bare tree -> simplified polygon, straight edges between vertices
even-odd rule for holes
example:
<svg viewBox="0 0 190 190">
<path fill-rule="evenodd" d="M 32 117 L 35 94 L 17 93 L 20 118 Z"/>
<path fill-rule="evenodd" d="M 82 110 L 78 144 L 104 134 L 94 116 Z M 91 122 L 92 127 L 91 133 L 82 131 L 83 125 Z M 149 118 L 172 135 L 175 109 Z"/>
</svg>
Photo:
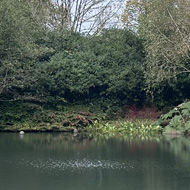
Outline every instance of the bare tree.
<svg viewBox="0 0 190 190">
<path fill-rule="evenodd" d="M 96 34 L 100 32 L 104 27 L 118 23 L 120 14 L 123 6 L 126 0 L 121 0 L 117 1 L 113 0 L 44 0 L 46 1 L 38 0 L 39 1 L 34 0 L 30 0 L 29 3 L 32 10 L 33 16 L 37 18 L 38 22 L 45 27 L 48 27 L 52 29 L 56 28 L 63 29 L 68 29 L 77 32 L 93 33 Z"/>
<path fill-rule="evenodd" d="M 131 30 L 137 31 L 139 26 L 139 17 L 146 12 L 147 0 L 126 0 L 125 8 L 122 15 L 122 21 L 126 27 L 133 29 Z"/>
</svg>

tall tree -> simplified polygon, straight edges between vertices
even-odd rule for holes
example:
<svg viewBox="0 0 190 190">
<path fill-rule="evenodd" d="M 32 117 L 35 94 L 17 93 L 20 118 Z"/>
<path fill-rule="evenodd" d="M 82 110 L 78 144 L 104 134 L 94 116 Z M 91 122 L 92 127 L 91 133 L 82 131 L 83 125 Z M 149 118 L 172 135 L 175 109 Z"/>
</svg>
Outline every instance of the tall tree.
<svg viewBox="0 0 190 190">
<path fill-rule="evenodd" d="M 32 48 L 33 35 L 36 31 L 37 30 L 37 26 L 34 21 L 30 15 L 30 11 L 25 1 L 21 0 L 17 2 L 16 0 L 3 0 L 1 1 L 0 12 L 0 59 L 12 59 L 17 58 L 22 59 L 25 57 L 30 56 Z"/>
<path fill-rule="evenodd" d="M 33 78 L 31 78 L 30 72 L 30 64 L 26 64 L 37 55 L 39 50 L 38 46 L 34 42 L 35 36 L 39 29 L 34 19 L 32 19 L 31 13 L 27 3 L 23 0 L 18 1 L 16 0 L 1 0 L 0 11 L 0 95 L 8 90 L 15 88 L 23 88 L 25 83 L 28 86 L 34 82 Z"/>
<path fill-rule="evenodd" d="M 187 0 L 159 0 L 154 2 L 149 3 L 148 11 L 144 19 L 144 25 L 141 30 L 142 34 L 145 35 L 148 40 L 146 45 L 147 55 L 148 60 L 147 65 L 148 72 L 147 76 L 151 76 L 151 80 L 154 79 L 154 81 L 159 82 L 165 80 L 169 80 L 174 77 L 177 77 L 178 74 L 186 72 L 190 72 L 190 63 L 189 65 L 190 57 L 190 36 L 189 32 L 190 28 L 190 2 Z"/>
<path fill-rule="evenodd" d="M 143 0 L 139 1 L 131 0 L 134 3 L 138 3 L 135 5 L 141 5 L 141 10 L 142 10 L 138 16 L 138 31 L 142 38 L 146 39 L 146 43 L 145 43 L 147 55 L 147 62 L 146 66 L 147 70 L 146 75 L 149 82 L 154 84 L 177 77 L 181 73 L 190 73 L 190 36 L 189 32 L 190 28 L 190 4 L 189 0 Z"/>
</svg>

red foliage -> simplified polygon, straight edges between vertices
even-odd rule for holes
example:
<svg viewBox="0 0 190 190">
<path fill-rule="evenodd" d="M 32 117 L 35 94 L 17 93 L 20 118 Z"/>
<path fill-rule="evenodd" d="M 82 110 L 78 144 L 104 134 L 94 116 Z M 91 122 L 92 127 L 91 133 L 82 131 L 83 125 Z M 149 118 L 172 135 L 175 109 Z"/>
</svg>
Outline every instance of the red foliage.
<svg viewBox="0 0 190 190">
<path fill-rule="evenodd" d="M 89 113 L 85 112 L 79 112 L 80 115 L 88 116 L 93 114 L 89 112 L 87 112 Z"/>
<path fill-rule="evenodd" d="M 93 124 L 95 119 L 97 118 L 90 118 L 94 115 L 92 113 L 80 112 L 74 112 L 76 113 L 68 114 L 67 113 L 66 118 L 63 122 L 63 126 L 69 126 L 84 127 L 90 124 Z"/>
<path fill-rule="evenodd" d="M 73 120 L 83 120 L 83 117 L 79 115 L 75 117 L 74 116 Z"/>
<path fill-rule="evenodd" d="M 144 107 L 141 109 L 140 109 L 135 105 L 131 106 L 131 107 L 127 109 L 127 112 L 125 116 L 127 118 L 130 120 L 141 119 L 151 119 L 156 120 L 161 114 L 161 112 L 157 111 L 157 110 L 155 106 L 148 107 Z"/>
</svg>

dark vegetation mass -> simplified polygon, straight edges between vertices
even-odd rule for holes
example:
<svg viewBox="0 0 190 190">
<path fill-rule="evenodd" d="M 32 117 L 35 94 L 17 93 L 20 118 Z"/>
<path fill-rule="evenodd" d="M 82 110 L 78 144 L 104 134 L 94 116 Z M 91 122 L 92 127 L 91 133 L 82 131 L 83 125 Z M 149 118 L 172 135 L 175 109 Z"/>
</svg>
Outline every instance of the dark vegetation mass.
<svg viewBox="0 0 190 190">
<path fill-rule="evenodd" d="M 91 125 L 96 121 L 103 120 L 112 120 L 120 118 L 132 119 L 156 119 L 160 116 L 161 112 L 165 112 L 189 98 L 190 79 L 188 74 L 179 75 L 177 80 L 173 79 L 169 81 L 165 80 L 149 89 L 150 82 L 147 77 L 149 73 L 147 65 L 147 48 L 146 50 L 147 39 L 127 28 L 119 29 L 115 28 L 103 29 L 98 35 L 92 34 L 88 35 L 61 27 L 47 27 L 41 24 L 43 18 L 39 24 L 39 15 L 34 15 L 29 4 L 22 0 L 18 1 L 14 0 L 2 0 L 0 7 L 0 128 L 12 130 L 23 128 L 42 130 L 48 129 L 65 128 L 72 129 L 76 127 L 80 127 Z"/>
</svg>

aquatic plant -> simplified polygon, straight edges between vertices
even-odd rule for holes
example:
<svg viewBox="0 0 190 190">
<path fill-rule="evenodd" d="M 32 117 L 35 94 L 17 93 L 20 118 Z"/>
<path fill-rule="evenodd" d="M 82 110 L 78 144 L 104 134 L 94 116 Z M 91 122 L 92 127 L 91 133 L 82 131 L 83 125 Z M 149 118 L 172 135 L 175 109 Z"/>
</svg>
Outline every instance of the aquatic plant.
<svg viewBox="0 0 190 190">
<path fill-rule="evenodd" d="M 148 120 L 139 120 L 133 121 L 125 120 L 127 121 L 123 121 L 108 123 L 110 122 L 104 123 L 96 121 L 95 121 L 93 125 L 89 125 L 86 129 L 91 132 L 101 133 L 105 134 L 106 133 L 111 133 L 134 134 L 132 135 L 139 134 L 158 133 L 161 131 L 161 127 L 157 125 L 155 125 Z"/>
</svg>

